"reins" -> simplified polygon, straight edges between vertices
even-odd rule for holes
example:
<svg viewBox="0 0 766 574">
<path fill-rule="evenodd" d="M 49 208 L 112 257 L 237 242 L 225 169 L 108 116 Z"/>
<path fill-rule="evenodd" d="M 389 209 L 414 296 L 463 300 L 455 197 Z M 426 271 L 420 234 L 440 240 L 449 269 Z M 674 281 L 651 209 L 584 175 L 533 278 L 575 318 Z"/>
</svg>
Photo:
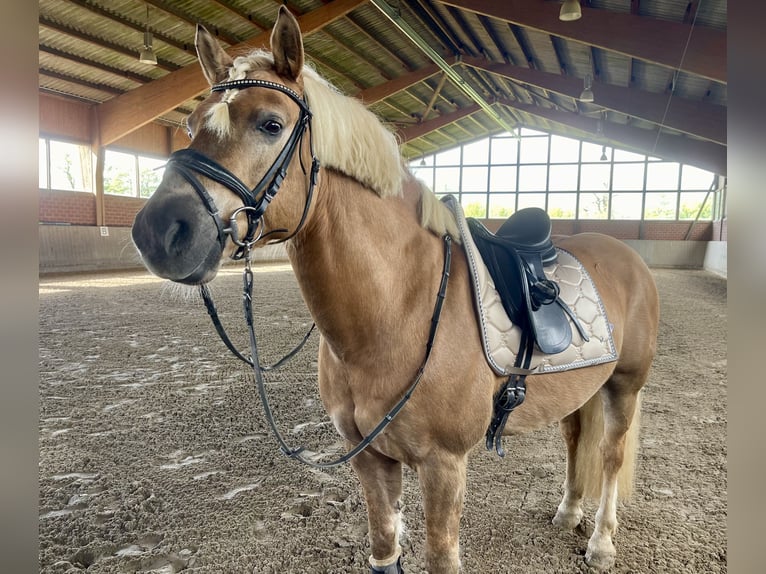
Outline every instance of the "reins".
<svg viewBox="0 0 766 574">
<path fill-rule="evenodd" d="M 446 234 L 443 238 L 445 248 L 442 275 L 432 315 L 430 328 L 424 356 L 413 381 L 400 399 L 384 416 L 375 428 L 352 449 L 342 456 L 329 462 L 318 462 L 305 456 L 306 448 L 302 446 L 295 448 L 290 447 L 278 429 L 266 392 L 263 372 L 278 368 L 298 353 L 308 340 L 315 326 L 314 323 L 298 345 L 275 364 L 265 367 L 260 364 L 252 310 L 253 275 L 250 264 L 250 256 L 249 249 L 245 256 L 246 265 L 243 275 L 243 306 L 249 337 L 251 355 L 250 359 L 237 350 L 226 333 L 213 302 L 208 288 L 204 285 L 200 287 L 200 292 L 208 312 L 220 337 L 234 355 L 251 366 L 253 370 L 256 384 L 263 407 L 266 419 L 279 445 L 281 451 L 288 456 L 314 468 L 329 468 L 338 466 L 347 462 L 359 454 L 377 438 L 391 423 L 407 403 L 419 384 L 431 355 L 445 297 L 451 266 L 451 250 L 452 238 Z"/>
<path fill-rule="evenodd" d="M 214 221 L 222 251 L 228 235 L 237 247 L 231 258 L 246 260 L 243 276 L 243 305 L 250 343 L 251 357 L 247 357 L 234 346 L 221 323 L 209 290 L 204 284 L 200 288 L 200 294 L 217 332 L 228 349 L 238 358 L 252 367 L 266 419 L 283 453 L 310 466 L 317 468 L 328 468 L 341 465 L 358 455 L 384 431 L 407 403 L 420 382 L 430 357 L 446 293 L 451 263 L 451 236 L 443 236 L 445 247 L 443 272 L 433 311 L 425 355 L 412 383 L 401 398 L 386 414 L 377 426 L 351 450 L 337 459 L 329 462 L 318 462 L 305 457 L 306 447 L 291 448 L 286 442 L 277 427 L 265 388 L 263 373 L 280 367 L 299 352 L 308 340 L 316 325 L 311 327 L 300 343 L 272 366 L 260 365 L 252 311 L 253 276 L 251 266 L 251 251 L 255 243 L 272 233 L 285 230 L 273 230 L 263 234 L 263 215 L 280 188 L 296 149 L 302 143 L 304 131 L 308 128 L 310 150 L 312 161 L 305 205 L 300 221 L 291 234 L 277 242 L 287 241 L 300 230 L 305 222 L 316 186 L 319 162 L 314 153 L 310 125 L 312 116 L 307 103 L 297 92 L 282 84 L 258 79 L 244 79 L 218 83 L 211 88 L 213 92 L 254 87 L 276 90 L 289 96 L 300 108 L 300 116 L 287 141 L 267 172 L 252 190 L 248 186 L 223 166 L 195 149 L 190 148 L 173 152 L 167 166 L 177 170 L 196 192 Z M 244 204 L 230 216 L 228 228 L 224 225 L 213 199 L 194 173 L 196 172 L 222 185 L 237 195 Z M 240 240 L 235 217 L 244 212 L 247 218 L 247 231 Z"/>
</svg>

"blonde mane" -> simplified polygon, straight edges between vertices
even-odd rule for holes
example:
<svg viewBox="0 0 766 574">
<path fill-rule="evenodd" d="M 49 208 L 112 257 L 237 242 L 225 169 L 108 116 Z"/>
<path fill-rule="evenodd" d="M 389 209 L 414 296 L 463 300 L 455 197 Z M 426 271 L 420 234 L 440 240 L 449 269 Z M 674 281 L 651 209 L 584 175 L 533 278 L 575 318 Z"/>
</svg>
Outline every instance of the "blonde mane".
<svg viewBox="0 0 766 574">
<path fill-rule="evenodd" d="M 315 152 L 323 167 L 329 167 L 353 178 L 384 198 L 402 196 L 402 187 L 405 180 L 413 177 L 401 156 L 396 136 L 358 99 L 344 95 L 307 64 L 302 71 L 305 95 L 312 113 L 312 134 Z M 437 234 L 448 233 L 458 240 L 457 230 L 450 212 L 425 185 L 421 184 L 421 225 Z M 272 53 L 262 50 L 254 50 L 247 55 L 236 57 L 229 71 L 229 80 L 244 79 L 248 72 L 271 68 L 274 63 Z M 207 126 L 222 136 L 228 133 L 230 125 L 227 105 L 237 97 L 238 89 L 224 91 L 222 100 L 207 111 Z"/>
</svg>

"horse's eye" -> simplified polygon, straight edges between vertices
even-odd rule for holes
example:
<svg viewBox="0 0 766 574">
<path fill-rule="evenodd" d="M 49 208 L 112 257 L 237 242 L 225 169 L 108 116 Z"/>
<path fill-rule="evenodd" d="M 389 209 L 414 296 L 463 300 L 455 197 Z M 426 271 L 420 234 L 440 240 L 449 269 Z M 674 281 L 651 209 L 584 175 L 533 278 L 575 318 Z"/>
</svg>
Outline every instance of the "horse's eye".
<svg viewBox="0 0 766 574">
<path fill-rule="evenodd" d="M 279 122 L 272 120 L 268 120 L 261 126 L 261 130 L 272 136 L 278 135 L 282 131 L 282 126 Z"/>
<path fill-rule="evenodd" d="M 193 139 L 193 134 L 191 129 L 187 129 L 187 134 L 189 138 L 189 139 Z"/>
</svg>

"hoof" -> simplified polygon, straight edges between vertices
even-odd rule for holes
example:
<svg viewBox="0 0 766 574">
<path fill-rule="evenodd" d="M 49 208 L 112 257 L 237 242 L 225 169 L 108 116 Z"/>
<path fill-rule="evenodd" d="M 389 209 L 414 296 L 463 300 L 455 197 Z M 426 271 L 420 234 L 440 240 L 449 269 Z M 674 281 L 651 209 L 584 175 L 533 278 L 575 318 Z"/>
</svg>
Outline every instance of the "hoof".
<svg viewBox="0 0 766 574">
<path fill-rule="evenodd" d="M 552 520 L 552 523 L 563 530 L 572 530 L 580 524 L 583 516 L 583 511 L 580 509 L 571 512 L 563 511 L 560 508 L 556 513 Z"/>
<path fill-rule="evenodd" d="M 610 543 L 607 548 L 591 548 L 590 544 L 588 545 L 588 549 L 585 555 L 585 561 L 588 566 L 599 571 L 605 571 L 612 567 L 615 563 L 616 553 L 614 546 Z"/>
<path fill-rule="evenodd" d="M 370 574 L 404 574 L 404 571 L 401 565 L 401 557 L 397 557 L 397 561 L 387 566 L 382 568 L 378 568 L 374 566 L 371 566 Z"/>
</svg>

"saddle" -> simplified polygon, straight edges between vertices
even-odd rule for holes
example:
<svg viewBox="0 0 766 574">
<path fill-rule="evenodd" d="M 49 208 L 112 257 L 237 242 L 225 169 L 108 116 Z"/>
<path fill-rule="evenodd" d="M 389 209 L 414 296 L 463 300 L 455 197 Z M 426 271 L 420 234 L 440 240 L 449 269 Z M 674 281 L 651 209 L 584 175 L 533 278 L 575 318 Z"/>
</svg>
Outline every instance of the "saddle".
<svg viewBox="0 0 766 574">
<path fill-rule="evenodd" d="M 554 264 L 557 259 L 557 252 L 551 240 L 551 222 L 546 212 L 539 208 L 525 208 L 516 212 L 503 223 L 495 234 L 474 218 L 466 218 L 470 233 L 492 278 L 504 308 L 512 322 L 531 332 L 540 351 L 547 354 L 555 354 L 564 351 L 572 342 L 572 331 L 566 316 L 574 317 L 571 311 L 559 297 L 559 286 L 545 276 L 544 268 Z"/>
</svg>

